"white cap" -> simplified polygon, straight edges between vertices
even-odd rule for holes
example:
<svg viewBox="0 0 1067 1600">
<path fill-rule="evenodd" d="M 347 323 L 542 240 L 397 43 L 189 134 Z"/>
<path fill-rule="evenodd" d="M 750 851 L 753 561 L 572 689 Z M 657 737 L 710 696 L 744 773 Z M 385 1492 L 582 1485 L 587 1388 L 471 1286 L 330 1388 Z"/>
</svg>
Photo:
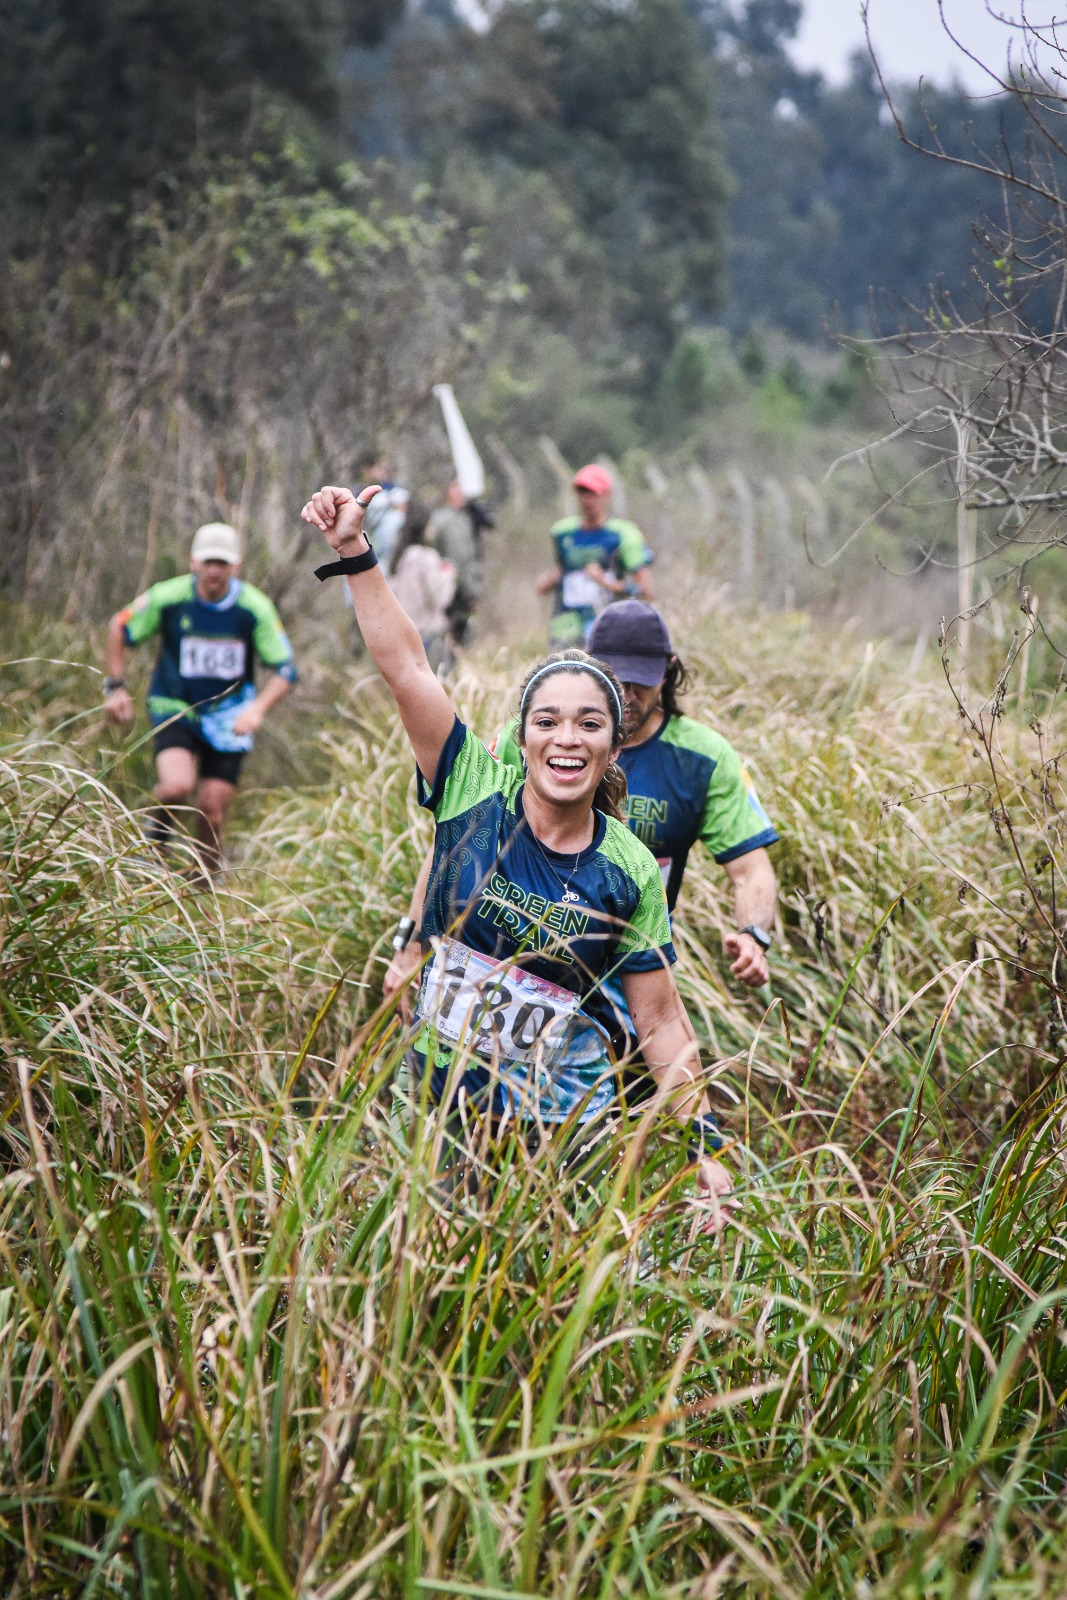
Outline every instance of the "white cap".
<svg viewBox="0 0 1067 1600">
<path fill-rule="evenodd" d="M 202 561 L 213 560 L 222 561 L 236 565 L 240 560 L 240 544 L 238 532 L 231 525 L 216 522 L 203 525 L 197 529 L 193 539 L 190 555 L 192 560 Z"/>
</svg>

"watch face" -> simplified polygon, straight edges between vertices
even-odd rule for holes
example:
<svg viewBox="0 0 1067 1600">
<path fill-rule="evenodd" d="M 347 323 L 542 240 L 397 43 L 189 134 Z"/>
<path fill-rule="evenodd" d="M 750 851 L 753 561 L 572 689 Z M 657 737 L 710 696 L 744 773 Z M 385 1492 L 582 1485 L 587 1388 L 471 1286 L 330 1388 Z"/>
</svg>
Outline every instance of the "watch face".
<svg viewBox="0 0 1067 1600">
<path fill-rule="evenodd" d="M 771 935 L 764 929 L 757 925 L 749 925 L 741 931 L 750 934 L 765 952 L 769 948 L 772 942 Z"/>
</svg>

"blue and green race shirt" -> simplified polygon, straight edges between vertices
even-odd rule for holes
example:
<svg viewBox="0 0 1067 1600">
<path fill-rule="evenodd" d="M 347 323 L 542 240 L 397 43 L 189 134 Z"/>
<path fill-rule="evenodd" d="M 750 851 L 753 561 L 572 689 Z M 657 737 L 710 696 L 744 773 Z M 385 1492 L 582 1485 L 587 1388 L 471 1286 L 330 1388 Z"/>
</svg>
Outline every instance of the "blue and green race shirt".
<svg viewBox="0 0 1067 1600">
<path fill-rule="evenodd" d="M 629 972 L 652 971 L 675 961 L 662 882 L 654 858 L 623 824 L 596 811 L 593 841 L 575 857 L 550 851 L 537 840 L 523 817 L 523 773 L 495 760 L 483 743 L 457 718 L 431 785 L 419 774 L 420 801 L 436 818 L 435 842 L 423 918 L 423 936 L 428 942 L 445 936 L 492 960 L 504 960 L 579 997 L 582 1016 L 613 1039 L 621 1034 L 617 1009 L 601 990 L 602 981 Z M 599 1114 L 615 1095 L 607 1049 L 598 1046 L 594 1063 L 552 1066 L 551 1104 L 541 1098 L 540 1113 L 545 1120 L 562 1121 L 581 1107 L 580 1120 Z M 444 1091 L 452 1051 L 425 1025 L 415 1048 L 424 1058 L 431 1056 L 431 1088 L 439 1101 Z M 493 1093 L 498 1112 L 507 1107 L 509 1077 L 521 1090 L 524 1072 L 514 1063 L 502 1073 Z M 485 1093 L 490 1073 L 476 1063 L 466 1069 L 462 1082 L 467 1094 Z"/>
<path fill-rule="evenodd" d="M 663 876 L 669 910 L 675 908 L 690 850 L 699 838 L 717 861 L 724 864 L 754 850 L 776 844 L 779 836 L 758 798 L 750 778 L 736 751 L 722 735 L 686 716 L 667 717 L 659 731 L 643 743 L 622 749 L 619 760 L 628 783 L 627 818 L 630 828 L 656 858 Z M 513 722 L 503 729 L 495 747 L 498 760 L 521 772 L 521 758 Z"/>
<path fill-rule="evenodd" d="M 256 657 L 291 682 L 296 678 L 292 649 L 273 603 L 262 592 L 242 580 L 232 578 L 226 595 L 219 602 L 206 602 L 197 595 L 195 574 L 188 573 L 154 585 L 122 613 L 125 641 L 132 648 L 158 635 L 161 644 L 149 688 L 148 709 L 154 727 L 180 715 L 193 724 L 209 745 L 220 750 L 250 749 L 251 735 L 234 735 L 231 726 L 241 707 L 255 696 L 254 678 Z"/>
<path fill-rule="evenodd" d="M 550 529 L 557 561 L 562 574 L 549 631 L 550 643 L 559 648 L 584 643 L 598 611 L 609 598 L 605 589 L 583 570 L 592 561 L 622 577 L 650 564 L 653 558 L 638 527 L 625 519 L 611 518 L 596 528 L 586 528 L 576 515 L 559 521 Z"/>
</svg>

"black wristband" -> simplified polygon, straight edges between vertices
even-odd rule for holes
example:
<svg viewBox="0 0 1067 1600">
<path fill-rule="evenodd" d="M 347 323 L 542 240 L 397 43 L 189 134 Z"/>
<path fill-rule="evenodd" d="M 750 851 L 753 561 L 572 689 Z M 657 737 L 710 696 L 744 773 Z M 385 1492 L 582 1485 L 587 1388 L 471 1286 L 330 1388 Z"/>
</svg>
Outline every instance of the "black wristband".
<svg viewBox="0 0 1067 1600">
<path fill-rule="evenodd" d="M 690 1161 L 696 1161 L 708 1154 L 722 1150 L 723 1140 L 714 1118 L 710 1116 L 695 1117 L 690 1124 L 690 1143 L 688 1149 L 688 1157 Z"/>
<path fill-rule="evenodd" d="M 103 691 L 105 696 L 117 690 L 125 687 L 124 679 L 120 677 L 116 678 L 108 676 L 104 676 L 103 681 Z"/>
<path fill-rule="evenodd" d="M 315 575 L 321 581 L 336 575 L 354 575 L 369 570 L 378 564 L 378 558 L 368 540 L 368 550 L 357 556 L 344 557 L 315 569 Z"/>
</svg>

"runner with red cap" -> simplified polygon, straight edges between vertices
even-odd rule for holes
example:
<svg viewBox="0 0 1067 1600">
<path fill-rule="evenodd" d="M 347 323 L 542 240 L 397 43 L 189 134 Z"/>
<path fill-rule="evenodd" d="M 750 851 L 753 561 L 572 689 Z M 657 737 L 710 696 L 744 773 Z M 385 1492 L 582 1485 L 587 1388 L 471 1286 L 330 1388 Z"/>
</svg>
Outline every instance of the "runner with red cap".
<svg viewBox="0 0 1067 1600">
<path fill-rule="evenodd" d="M 549 642 L 555 648 L 584 643 L 598 612 L 610 599 L 636 593 L 648 600 L 652 597 L 650 566 L 653 558 L 639 528 L 628 520 L 610 515 L 614 489 L 610 472 L 595 463 L 582 467 L 572 480 L 580 508 L 580 515 L 559 520 L 551 530 L 556 564 L 537 580 L 538 593 L 555 593 L 555 607 L 549 630 Z"/>
</svg>

